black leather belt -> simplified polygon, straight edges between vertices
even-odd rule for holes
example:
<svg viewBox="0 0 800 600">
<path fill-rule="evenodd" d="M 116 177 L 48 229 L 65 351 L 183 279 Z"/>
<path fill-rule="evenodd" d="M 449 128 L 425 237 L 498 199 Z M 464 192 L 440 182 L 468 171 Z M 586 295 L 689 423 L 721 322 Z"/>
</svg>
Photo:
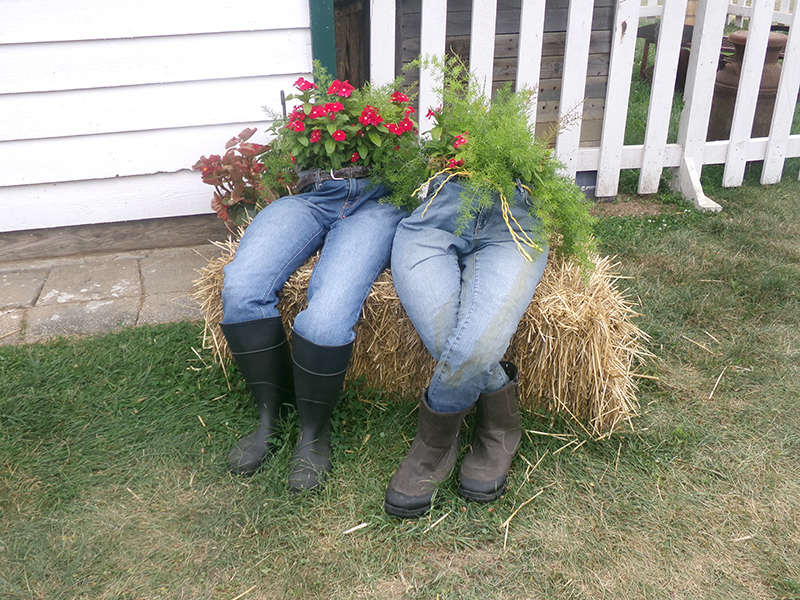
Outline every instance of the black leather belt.
<svg viewBox="0 0 800 600">
<path fill-rule="evenodd" d="M 307 188 L 319 181 L 323 181 L 358 178 L 364 178 L 369 176 L 369 168 L 365 166 L 354 166 L 352 167 L 346 167 L 329 171 L 319 170 L 315 170 L 305 173 L 299 177 L 297 182 L 294 187 L 296 194 L 304 192 Z"/>
</svg>

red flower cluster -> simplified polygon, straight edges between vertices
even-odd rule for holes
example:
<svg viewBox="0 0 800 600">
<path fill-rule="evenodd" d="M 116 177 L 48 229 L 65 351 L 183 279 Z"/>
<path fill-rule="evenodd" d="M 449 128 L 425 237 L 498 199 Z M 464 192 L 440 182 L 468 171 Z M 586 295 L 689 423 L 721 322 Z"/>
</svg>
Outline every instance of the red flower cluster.
<svg viewBox="0 0 800 600">
<path fill-rule="evenodd" d="M 406 132 L 413 131 L 414 125 L 410 118 L 406 116 L 396 124 L 392 123 L 386 124 L 386 128 L 391 132 L 399 136 Z"/>
<path fill-rule="evenodd" d="M 312 82 L 305 80 L 302 76 L 293 84 L 301 91 L 305 91 L 311 89 L 317 89 L 317 86 Z"/>
<path fill-rule="evenodd" d="M 427 113 L 425 118 L 430 119 L 437 118 L 441 112 L 442 108 L 440 107 L 436 109 L 429 108 Z"/>
<path fill-rule="evenodd" d="M 468 142 L 468 137 L 467 139 L 468 132 L 464 132 L 463 134 L 455 136 L 455 139 L 453 143 L 453 148 L 457 150 Z"/>
<path fill-rule="evenodd" d="M 465 164 L 464 160 L 452 158 L 448 161 L 447 168 L 450 169 L 459 168 Z"/>
<path fill-rule="evenodd" d="M 346 98 L 350 97 L 355 88 L 349 83 L 349 80 L 345 80 L 344 82 L 338 80 L 334 80 L 326 92 L 330 95 L 334 95 Z"/>
<path fill-rule="evenodd" d="M 397 103 L 406 103 L 410 101 L 406 95 L 399 91 L 395 91 L 390 97 L 390 102 Z"/>
<path fill-rule="evenodd" d="M 378 95 L 369 95 L 375 91 L 371 88 L 360 93 L 347 81 L 327 79 L 323 76 L 317 79 L 319 87 L 299 77 L 293 86 L 301 92 L 287 96 L 287 100 L 295 100 L 295 106 L 276 132 L 285 144 L 283 148 L 305 168 L 339 168 L 346 163 L 355 163 L 367 166 L 383 161 L 390 150 L 403 143 L 406 138 L 413 138 L 416 127 L 410 116 L 415 112 L 407 95 L 399 91 L 381 90 Z M 391 138 L 390 145 L 382 142 Z"/>
<path fill-rule="evenodd" d="M 362 125 L 372 125 L 376 126 L 383 122 L 383 117 L 379 115 L 376 108 L 370 105 L 366 105 L 358 119 Z"/>
</svg>

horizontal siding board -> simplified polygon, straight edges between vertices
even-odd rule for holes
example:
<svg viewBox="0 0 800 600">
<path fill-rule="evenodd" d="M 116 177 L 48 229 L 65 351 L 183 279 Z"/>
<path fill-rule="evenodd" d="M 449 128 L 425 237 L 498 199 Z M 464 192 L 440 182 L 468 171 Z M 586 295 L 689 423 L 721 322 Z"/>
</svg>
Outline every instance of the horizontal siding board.
<svg viewBox="0 0 800 600">
<path fill-rule="evenodd" d="M 17 94 L 0 97 L 0 141 L 25 140 L 52 138 L 223 124 L 233 122 L 265 121 L 268 117 L 262 107 L 266 106 L 277 113 L 281 112 L 280 91 L 290 92 L 296 75 L 284 75 L 215 81 L 205 81 L 57 92 L 46 94 Z"/>
<path fill-rule="evenodd" d="M 27 230 L 87 224 L 116 222 L 210 213 L 211 187 L 201 182 L 198 173 L 184 170 L 176 173 L 166 173 L 144 176 L 0 188 L 0 210 L 6 217 L 0 221 L 0 232 Z"/>
<path fill-rule="evenodd" d="M 194 0 L 139 0 L 135 2 L 114 2 L 106 0 L 0 0 L 0 13 L 2 20 L 0 31 L 0 44 L 127 38 L 220 32 L 309 28 L 308 0 L 282 0 L 276 10 L 275 2 L 260 0 L 218 0 L 213 3 Z"/>
<path fill-rule="evenodd" d="M 310 34 L 308 29 L 177 36 L 150 38 L 26 44 L 0 45 L 0 94 L 53 91 L 215 79 L 222 79 L 278 73 L 308 73 L 311 63 Z"/>
<path fill-rule="evenodd" d="M 191 167 L 200 156 L 224 152 L 224 143 L 246 127 L 256 127 L 260 130 L 251 140 L 261 143 L 266 143 L 266 122 L 245 122 L 190 128 L 94 135 L 66 138 L 13 141 L 0 144 L 0 187 L 119 177 L 179 171 Z"/>
</svg>

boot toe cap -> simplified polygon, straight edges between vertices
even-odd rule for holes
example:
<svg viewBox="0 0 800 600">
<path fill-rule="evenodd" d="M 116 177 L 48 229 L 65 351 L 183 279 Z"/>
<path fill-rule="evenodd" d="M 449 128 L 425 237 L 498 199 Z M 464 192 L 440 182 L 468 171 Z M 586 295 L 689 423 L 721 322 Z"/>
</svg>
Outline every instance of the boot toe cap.
<svg viewBox="0 0 800 600">
<path fill-rule="evenodd" d="M 422 496 L 410 496 L 396 490 L 390 488 L 386 491 L 384 506 L 385 512 L 390 515 L 402 518 L 416 518 L 421 516 L 428 512 L 431 508 L 432 499 L 433 493 Z"/>
<path fill-rule="evenodd" d="M 461 475 L 459 478 L 459 486 L 458 493 L 463 497 L 478 502 L 491 502 L 497 500 L 505 491 L 506 476 L 490 480 L 481 480 Z"/>
</svg>

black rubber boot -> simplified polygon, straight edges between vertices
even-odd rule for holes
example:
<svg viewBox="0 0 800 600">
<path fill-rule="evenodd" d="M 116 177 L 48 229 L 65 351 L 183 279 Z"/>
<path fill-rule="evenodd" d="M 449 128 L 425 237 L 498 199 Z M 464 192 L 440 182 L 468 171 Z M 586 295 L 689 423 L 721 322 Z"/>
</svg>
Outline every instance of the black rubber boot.
<svg viewBox="0 0 800 600">
<path fill-rule="evenodd" d="M 479 502 L 491 502 L 499 498 L 505 490 L 506 478 L 522 436 L 517 394 L 518 384 L 518 370 L 512 363 L 502 362 L 502 366 L 511 381 L 504 387 L 497 391 L 480 395 L 477 404 L 477 429 L 474 442 L 464 457 L 458 477 L 459 481 L 459 494 L 468 499 Z"/>
<path fill-rule="evenodd" d="M 293 461 L 293 467 L 288 479 L 289 489 L 295 493 L 316 489 L 321 485 L 331 468 L 330 455 L 331 417 L 342 389 L 347 368 L 352 351 L 353 343 L 342 346 L 317 346 L 295 332 L 292 336 L 292 351 L 295 385 L 296 404 L 299 420 L 299 433 Z"/>
<path fill-rule="evenodd" d="M 257 429 L 237 442 L 231 450 L 227 461 L 229 470 L 235 474 L 252 475 L 263 464 L 268 453 L 270 444 L 294 399 L 294 390 L 290 351 L 284 327 L 280 317 L 230 324 L 219 324 L 237 365 L 253 397 L 259 413 L 259 425 Z"/>
<path fill-rule="evenodd" d="M 436 486 L 448 478 L 457 459 L 459 430 L 469 408 L 457 413 L 436 413 L 427 405 L 427 392 L 423 391 L 419 405 L 418 430 L 409 452 L 392 478 L 386 492 L 384 507 L 386 512 L 390 515 L 402 518 L 418 518 L 430 510 Z"/>
</svg>

